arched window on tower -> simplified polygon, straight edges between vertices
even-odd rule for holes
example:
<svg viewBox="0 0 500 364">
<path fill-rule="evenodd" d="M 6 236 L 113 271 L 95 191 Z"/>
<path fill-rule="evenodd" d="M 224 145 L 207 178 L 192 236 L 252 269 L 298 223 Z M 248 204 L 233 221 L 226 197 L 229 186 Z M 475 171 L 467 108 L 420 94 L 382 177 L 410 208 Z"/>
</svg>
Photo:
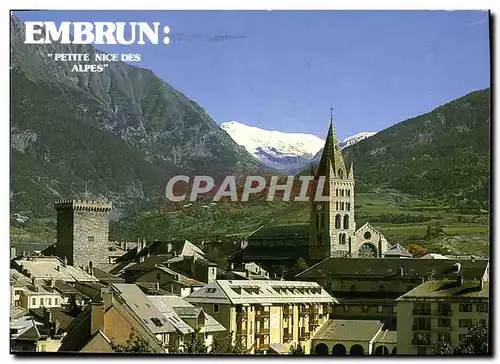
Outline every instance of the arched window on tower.
<svg viewBox="0 0 500 364">
<path fill-rule="evenodd" d="M 341 197 L 344 197 L 344 190 L 342 189 L 341 188 L 340 193 Z"/>
<path fill-rule="evenodd" d="M 335 217 L 335 229 L 340 229 L 341 227 L 341 217 L 338 213 Z"/>
<path fill-rule="evenodd" d="M 350 191 L 348 188 L 347 193 L 347 197 L 350 197 Z"/>
<path fill-rule="evenodd" d="M 338 212 L 339 207 L 339 203 L 337 200 L 336 205 L 336 209 Z"/>
<path fill-rule="evenodd" d="M 345 229 L 349 229 L 349 217 L 348 215 L 344 215 L 343 224 L 344 225 L 343 228 Z"/>
<path fill-rule="evenodd" d="M 344 205 L 345 207 L 344 203 L 345 202 L 341 202 L 341 210 L 344 211 Z"/>
<path fill-rule="evenodd" d="M 347 202 L 347 211 L 350 211 L 350 204 L 351 203 Z"/>
<path fill-rule="evenodd" d="M 336 189 L 336 194 L 337 198 L 339 194 L 339 190 L 337 189 Z"/>
</svg>

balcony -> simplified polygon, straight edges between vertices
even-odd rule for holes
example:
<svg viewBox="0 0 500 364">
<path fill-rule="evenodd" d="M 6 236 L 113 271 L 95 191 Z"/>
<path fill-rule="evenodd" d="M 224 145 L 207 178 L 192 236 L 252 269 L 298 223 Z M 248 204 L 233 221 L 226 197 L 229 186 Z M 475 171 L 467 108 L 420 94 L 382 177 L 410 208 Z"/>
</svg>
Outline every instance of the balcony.
<svg viewBox="0 0 500 364">
<path fill-rule="evenodd" d="M 262 343 L 257 346 L 257 351 L 260 351 L 269 350 L 269 344 L 265 343 Z"/>
<path fill-rule="evenodd" d="M 257 329 L 256 330 L 256 334 L 263 335 L 269 335 L 270 329 L 268 328 L 259 328 Z"/>
<path fill-rule="evenodd" d="M 434 316 L 452 316 L 452 312 L 450 311 L 435 311 L 434 314 Z"/>
<path fill-rule="evenodd" d="M 414 327 L 412 327 L 414 331 L 431 331 L 431 330 L 430 326 L 414 325 L 412 326 Z"/>
<path fill-rule="evenodd" d="M 288 331 L 284 331 L 283 335 L 283 339 L 286 341 L 294 339 L 293 338 L 293 333 Z"/>
<path fill-rule="evenodd" d="M 302 340 L 306 340 L 310 338 L 310 332 L 301 331 L 300 333 L 299 331 L 299 339 Z"/>
<path fill-rule="evenodd" d="M 414 309 L 413 308 L 412 313 L 415 316 L 429 316 L 431 315 L 431 311 L 430 310 L 426 310 Z"/>
<path fill-rule="evenodd" d="M 299 316 L 305 316 L 310 314 L 310 309 L 308 308 L 301 308 L 303 309 L 299 309 Z"/>
<path fill-rule="evenodd" d="M 256 311 L 256 317 L 257 319 L 268 318 L 270 317 L 270 311 Z"/>
<path fill-rule="evenodd" d="M 452 326 L 439 326 L 435 328 L 437 329 L 435 330 L 440 331 L 450 331 L 452 330 Z"/>
<path fill-rule="evenodd" d="M 431 345 L 430 340 L 422 339 L 413 339 L 412 341 L 412 345 L 421 346 L 429 346 Z"/>
<path fill-rule="evenodd" d="M 242 336 L 246 336 L 247 334 L 247 330 L 245 329 L 239 328 L 238 330 L 237 328 L 236 335 Z"/>
<path fill-rule="evenodd" d="M 241 319 L 245 320 L 247 319 L 248 315 L 247 311 L 238 311 L 240 312 L 236 312 L 237 321 L 238 320 L 243 320 Z"/>
</svg>

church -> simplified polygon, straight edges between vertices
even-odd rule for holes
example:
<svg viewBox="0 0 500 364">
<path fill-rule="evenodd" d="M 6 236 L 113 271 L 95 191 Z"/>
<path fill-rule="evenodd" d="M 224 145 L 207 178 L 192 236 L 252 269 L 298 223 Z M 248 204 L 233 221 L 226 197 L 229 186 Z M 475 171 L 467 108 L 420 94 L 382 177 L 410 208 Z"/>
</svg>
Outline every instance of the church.
<svg viewBox="0 0 500 364">
<path fill-rule="evenodd" d="M 247 246 L 231 255 L 228 260 L 237 264 L 252 261 L 269 268 L 278 266 L 289 267 L 295 263 L 300 256 L 308 261 L 310 265 L 331 257 L 360 258 L 382 258 L 393 249 L 381 232 L 367 222 L 357 229 L 355 218 L 355 186 L 354 167 L 352 163 L 347 170 L 331 116 L 329 129 L 325 144 L 319 164 L 310 170 L 316 182 L 321 177 L 325 178 L 323 194 L 330 196 L 329 201 L 310 201 L 310 219 L 308 224 L 295 224 L 263 226 L 247 237 Z M 313 181 L 313 189 L 310 196 L 315 196 L 315 184 Z"/>
<path fill-rule="evenodd" d="M 308 256 L 310 260 L 317 261 L 331 257 L 358 257 L 371 258 L 382 257 L 390 246 L 385 237 L 376 229 L 367 222 L 357 230 L 355 219 L 355 188 L 354 167 L 352 163 L 347 171 L 333 124 L 333 117 L 331 117 L 329 129 L 321 159 L 316 171 L 313 170 L 316 182 L 321 176 L 325 176 L 325 192 L 330 196 L 330 200 L 325 202 L 312 202 L 310 210 L 309 237 L 309 243 Z"/>
</svg>

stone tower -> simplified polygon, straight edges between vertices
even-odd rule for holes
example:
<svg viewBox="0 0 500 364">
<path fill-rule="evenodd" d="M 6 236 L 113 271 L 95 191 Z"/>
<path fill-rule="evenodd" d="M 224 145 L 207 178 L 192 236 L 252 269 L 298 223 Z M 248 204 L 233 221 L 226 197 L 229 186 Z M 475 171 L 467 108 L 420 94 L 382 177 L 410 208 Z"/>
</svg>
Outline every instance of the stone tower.
<svg viewBox="0 0 500 364">
<path fill-rule="evenodd" d="M 354 218 L 354 179 L 353 164 L 347 171 L 333 124 L 333 116 L 331 116 L 329 129 L 321 159 L 314 177 L 317 182 L 321 177 L 325 177 L 323 196 L 330 196 L 330 201 L 318 202 L 313 201 L 311 205 L 310 220 L 309 259 L 313 261 L 321 260 L 328 257 L 351 256 L 352 243 L 354 243 L 356 228 Z"/>
<path fill-rule="evenodd" d="M 94 266 L 99 263 L 107 263 L 108 253 L 109 213 L 113 207 L 111 203 L 93 201 L 68 200 L 55 202 L 55 208 L 57 212 L 57 230 L 56 255 L 63 259 L 67 259 L 67 263 L 79 267 L 88 267 L 91 261 Z"/>
</svg>

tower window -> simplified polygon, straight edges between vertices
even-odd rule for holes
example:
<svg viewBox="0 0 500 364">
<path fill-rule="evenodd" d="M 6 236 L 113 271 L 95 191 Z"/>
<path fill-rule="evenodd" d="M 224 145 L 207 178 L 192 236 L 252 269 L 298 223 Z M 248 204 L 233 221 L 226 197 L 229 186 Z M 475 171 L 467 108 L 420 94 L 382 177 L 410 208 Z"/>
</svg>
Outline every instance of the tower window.
<svg viewBox="0 0 500 364">
<path fill-rule="evenodd" d="M 340 192 L 342 193 L 340 193 L 342 198 L 343 196 L 344 198 L 344 191 L 342 188 Z"/>
<path fill-rule="evenodd" d="M 344 227 L 342 228 L 346 229 L 349 229 L 349 217 L 348 215 L 344 215 L 344 219 L 343 223 Z"/>
<path fill-rule="evenodd" d="M 338 213 L 335 217 L 335 229 L 340 229 L 341 227 L 341 218 L 339 214 Z"/>
<path fill-rule="evenodd" d="M 364 234 L 364 238 L 367 240 L 371 238 L 371 233 L 368 231 L 367 230 Z"/>
<path fill-rule="evenodd" d="M 94 236 L 88 236 L 88 242 L 94 242 Z"/>
<path fill-rule="evenodd" d="M 339 195 L 339 191 L 340 190 L 336 189 L 336 194 L 337 198 Z"/>
<path fill-rule="evenodd" d="M 347 206 L 347 211 L 350 211 L 350 204 L 348 201 Z"/>
<path fill-rule="evenodd" d="M 347 190 L 347 196 L 350 197 L 350 190 Z"/>
<path fill-rule="evenodd" d="M 344 205 L 345 207 L 344 203 L 345 202 L 341 202 L 341 210 L 344 211 Z"/>
<path fill-rule="evenodd" d="M 338 212 L 339 207 L 339 203 L 337 200 L 336 205 L 336 209 Z"/>
</svg>

